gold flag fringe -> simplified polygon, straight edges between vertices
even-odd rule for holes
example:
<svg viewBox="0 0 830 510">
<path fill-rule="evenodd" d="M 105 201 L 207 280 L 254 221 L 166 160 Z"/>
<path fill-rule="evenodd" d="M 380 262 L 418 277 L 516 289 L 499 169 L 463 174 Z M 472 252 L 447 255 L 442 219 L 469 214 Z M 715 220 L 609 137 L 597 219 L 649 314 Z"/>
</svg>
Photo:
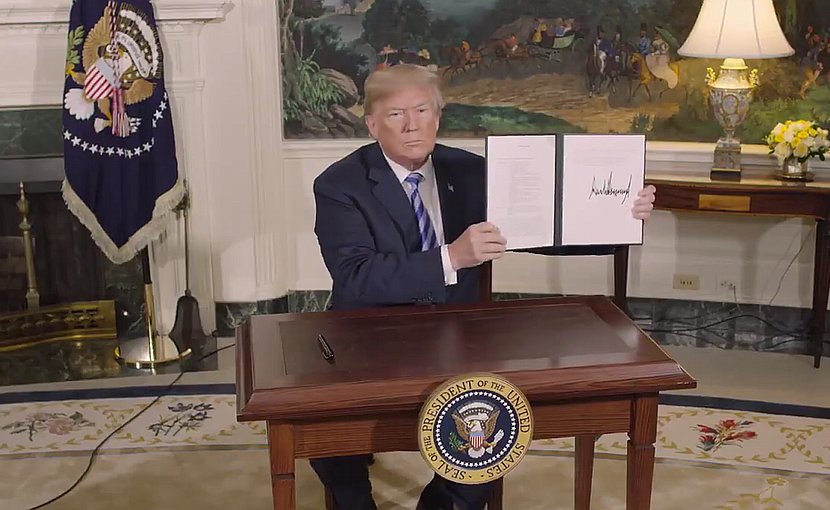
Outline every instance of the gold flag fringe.
<svg viewBox="0 0 830 510">
<path fill-rule="evenodd" d="M 163 233 L 170 218 L 174 213 L 174 209 L 184 198 L 186 191 L 183 181 L 180 177 L 172 188 L 157 198 L 151 219 L 135 233 L 131 236 L 125 244 L 119 248 L 104 231 L 94 214 L 72 188 L 67 179 L 63 180 L 62 189 L 63 199 L 69 209 L 90 232 L 93 240 L 106 256 L 115 264 L 121 264 L 134 258 L 138 252 Z"/>
</svg>

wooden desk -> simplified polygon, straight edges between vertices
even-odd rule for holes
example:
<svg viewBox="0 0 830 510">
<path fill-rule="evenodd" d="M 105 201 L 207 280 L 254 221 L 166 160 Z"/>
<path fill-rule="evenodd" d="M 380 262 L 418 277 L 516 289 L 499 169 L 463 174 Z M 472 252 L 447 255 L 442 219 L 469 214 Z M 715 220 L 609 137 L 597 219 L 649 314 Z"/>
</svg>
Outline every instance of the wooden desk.
<svg viewBox="0 0 830 510">
<path fill-rule="evenodd" d="M 665 210 L 744 215 L 758 215 L 811 218 L 816 221 L 816 241 L 814 259 L 811 338 L 814 356 L 814 367 L 819 368 L 822 354 L 826 312 L 830 287 L 830 222 L 830 179 L 818 177 L 815 182 L 807 183 L 783 182 L 772 177 L 769 170 L 748 169 L 740 182 L 712 181 L 707 172 L 678 174 L 649 172 L 646 181 L 657 188 L 655 208 Z"/>
<path fill-rule="evenodd" d="M 658 393 L 664 390 L 695 387 L 695 381 L 604 296 L 492 302 L 466 306 L 386 308 L 377 310 L 252 316 L 237 332 L 237 416 L 240 421 L 267 420 L 275 510 L 294 510 L 294 459 L 393 451 L 417 451 L 417 420 L 420 407 L 435 387 L 453 376 L 474 372 L 490 372 L 504 376 L 523 391 L 533 406 L 535 439 L 576 436 L 576 508 L 589 508 L 594 439 L 603 433 L 629 433 L 627 509 L 649 509 L 652 484 Z M 316 338 L 322 332 L 335 354 L 334 364 L 324 361 Z"/>
</svg>

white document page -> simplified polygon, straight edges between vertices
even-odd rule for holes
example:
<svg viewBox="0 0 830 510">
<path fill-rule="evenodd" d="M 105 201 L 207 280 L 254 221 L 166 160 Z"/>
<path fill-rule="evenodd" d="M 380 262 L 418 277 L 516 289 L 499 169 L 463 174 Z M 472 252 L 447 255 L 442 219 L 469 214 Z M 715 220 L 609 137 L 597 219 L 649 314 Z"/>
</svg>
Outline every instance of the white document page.
<svg viewBox="0 0 830 510">
<path fill-rule="evenodd" d="M 553 246 L 555 225 L 554 210 L 556 138 L 552 135 L 518 135 L 514 136 L 492 136 L 487 138 L 487 221 L 498 227 L 507 241 L 507 250 Z"/>
<path fill-rule="evenodd" d="M 564 138 L 562 192 L 562 211 L 561 224 L 563 245 L 630 244 L 642 244 L 642 220 L 633 219 L 631 208 L 644 184 L 645 158 L 645 139 L 639 136 L 619 135 L 571 135 Z"/>
</svg>

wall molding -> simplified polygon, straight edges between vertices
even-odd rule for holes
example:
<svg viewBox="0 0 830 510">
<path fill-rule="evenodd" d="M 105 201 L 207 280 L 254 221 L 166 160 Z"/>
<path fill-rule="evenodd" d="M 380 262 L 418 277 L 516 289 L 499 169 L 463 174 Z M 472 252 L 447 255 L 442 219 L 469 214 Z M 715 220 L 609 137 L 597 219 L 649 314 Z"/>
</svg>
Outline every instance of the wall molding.
<svg viewBox="0 0 830 510">
<path fill-rule="evenodd" d="M 647 143 L 647 162 L 655 164 L 684 163 L 703 165 L 710 165 L 713 160 L 715 143 L 681 142 L 668 142 L 656 141 Z M 286 140 L 282 143 L 284 159 L 305 159 L 309 158 L 336 159 L 344 156 L 361 146 L 373 142 L 369 137 L 365 139 L 347 139 Z M 742 165 L 747 166 L 756 166 L 774 168 L 778 164 L 774 156 L 768 155 L 766 146 L 745 143 L 742 147 Z M 439 139 L 438 142 L 482 154 L 484 150 L 484 139 Z M 830 169 L 830 160 L 823 162 L 815 159 L 809 164 L 816 169 Z M 690 167 L 689 171 L 699 171 L 700 167 Z M 685 171 L 680 167 L 679 171 Z"/>
<path fill-rule="evenodd" d="M 72 0 L 31 0 L 27 2 L 16 0 L 0 0 L 0 25 L 51 24 L 67 24 Z M 233 1 L 221 0 L 154 0 L 157 22 L 170 22 L 193 21 L 208 22 L 212 21 L 223 20 L 234 6 Z"/>
<path fill-rule="evenodd" d="M 62 98 L 64 85 L 62 81 L 58 83 L 52 82 L 33 84 L 29 83 L 5 84 L 0 85 L 0 107 L 7 108 L 42 108 L 46 107 L 63 108 Z M 190 78 L 172 79 L 168 78 L 165 83 L 167 90 L 174 96 L 180 93 L 201 92 L 205 86 L 205 80 L 201 78 Z"/>
<path fill-rule="evenodd" d="M 294 267 L 291 255 L 294 251 L 287 248 L 290 241 L 288 229 L 274 218 L 287 218 L 290 213 L 285 204 L 285 200 L 275 199 L 285 193 L 285 166 L 282 158 L 279 141 L 282 137 L 280 53 L 274 49 L 279 48 L 279 32 L 277 5 L 273 0 L 246 0 L 242 8 L 242 18 L 245 28 L 243 41 L 246 58 L 245 66 L 249 88 L 245 104 L 249 112 L 252 131 L 248 141 L 252 162 L 253 199 L 255 206 L 255 228 L 254 243 L 256 282 L 256 295 L 258 299 L 267 299 L 272 296 L 285 294 L 293 277 L 289 268 Z"/>
</svg>

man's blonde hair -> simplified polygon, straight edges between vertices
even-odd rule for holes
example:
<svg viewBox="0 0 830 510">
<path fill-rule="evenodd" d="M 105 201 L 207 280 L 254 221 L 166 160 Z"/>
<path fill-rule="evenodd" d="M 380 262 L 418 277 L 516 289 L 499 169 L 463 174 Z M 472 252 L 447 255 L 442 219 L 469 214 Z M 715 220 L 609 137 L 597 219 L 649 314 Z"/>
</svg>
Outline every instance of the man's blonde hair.
<svg viewBox="0 0 830 510">
<path fill-rule="evenodd" d="M 437 75 L 423 67 L 410 64 L 400 64 L 385 69 L 373 71 L 367 78 L 364 87 L 365 94 L 364 105 L 364 111 L 366 115 L 372 114 L 376 103 L 385 99 L 404 87 L 423 86 L 429 88 L 435 101 L 435 105 L 439 112 L 444 106 L 444 102 L 440 87 L 440 81 Z"/>
</svg>

